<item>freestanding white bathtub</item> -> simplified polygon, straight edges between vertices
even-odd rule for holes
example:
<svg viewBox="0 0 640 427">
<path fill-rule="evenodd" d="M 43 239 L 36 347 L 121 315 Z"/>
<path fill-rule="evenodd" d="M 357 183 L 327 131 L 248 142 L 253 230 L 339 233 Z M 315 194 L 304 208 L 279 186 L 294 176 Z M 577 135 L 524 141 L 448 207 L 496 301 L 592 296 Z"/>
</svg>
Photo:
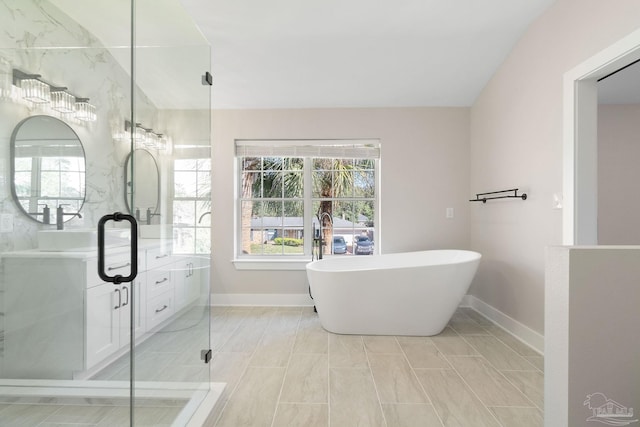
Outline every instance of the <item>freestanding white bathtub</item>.
<svg viewBox="0 0 640 427">
<path fill-rule="evenodd" d="M 479 265 L 481 253 L 461 250 L 431 250 L 427 251 L 387 254 L 374 256 L 363 256 L 333 257 L 309 263 L 306 267 L 311 292 L 322 326 L 328 331 L 340 334 L 429 336 L 438 334 L 444 329 L 467 291 Z"/>
</svg>

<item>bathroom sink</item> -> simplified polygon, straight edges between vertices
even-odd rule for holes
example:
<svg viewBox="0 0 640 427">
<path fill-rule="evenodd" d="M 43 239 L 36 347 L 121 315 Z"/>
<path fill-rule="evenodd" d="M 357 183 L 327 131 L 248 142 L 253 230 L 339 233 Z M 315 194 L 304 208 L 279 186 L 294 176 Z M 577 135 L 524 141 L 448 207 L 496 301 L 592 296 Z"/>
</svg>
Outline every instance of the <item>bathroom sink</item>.
<svg viewBox="0 0 640 427">
<path fill-rule="evenodd" d="M 97 229 L 68 229 L 66 230 L 42 230 L 38 232 L 38 248 L 40 251 L 55 252 L 69 252 L 73 251 L 77 252 L 92 251 L 97 249 Z M 129 229 L 105 229 L 105 246 L 110 247 L 129 245 Z"/>
</svg>

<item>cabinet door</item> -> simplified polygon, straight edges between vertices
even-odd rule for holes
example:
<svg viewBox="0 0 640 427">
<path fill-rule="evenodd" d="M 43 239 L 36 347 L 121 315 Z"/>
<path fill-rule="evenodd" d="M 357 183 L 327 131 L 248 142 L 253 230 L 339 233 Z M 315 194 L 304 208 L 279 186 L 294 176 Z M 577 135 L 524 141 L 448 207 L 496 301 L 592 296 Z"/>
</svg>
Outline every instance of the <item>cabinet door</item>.
<svg viewBox="0 0 640 427">
<path fill-rule="evenodd" d="M 182 259 L 173 265 L 174 292 L 175 310 L 177 311 L 183 308 L 187 303 L 187 288 L 191 270 L 190 267 L 190 259 Z"/>
<path fill-rule="evenodd" d="M 131 332 L 130 328 L 131 320 L 131 309 L 135 308 L 133 315 L 134 317 L 134 327 L 135 337 L 138 338 L 142 336 L 146 330 L 146 273 L 140 273 L 133 283 L 133 292 L 131 283 L 126 283 L 121 285 L 122 298 L 121 302 L 121 306 L 118 310 L 120 319 L 120 347 L 124 347 L 129 345 Z"/>
<path fill-rule="evenodd" d="M 192 303 L 199 297 L 201 290 L 201 283 L 200 268 L 195 258 L 186 258 L 175 263 L 174 270 L 174 286 L 176 310 L 179 310 Z"/>
<path fill-rule="evenodd" d="M 208 268 L 203 268 L 201 260 L 195 256 L 190 262 L 191 271 L 187 281 L 187 285 L 185 290 L 187 303 L 190 304 L 197 300 L 201 295 L 203 291 L 203 281 L 208 281 L 208 273 L 207 275 Z"/>
<path fill-rule="evenodd" d="M 120 343 L 120 311 L 117 307 L 121 306 L 122 300 L 122 291 L 120 287 L 112 284 L 106 283 L 87 289 L 86 312 L 86 369 L 90 368 L 119 349 Z"/>
</svg>

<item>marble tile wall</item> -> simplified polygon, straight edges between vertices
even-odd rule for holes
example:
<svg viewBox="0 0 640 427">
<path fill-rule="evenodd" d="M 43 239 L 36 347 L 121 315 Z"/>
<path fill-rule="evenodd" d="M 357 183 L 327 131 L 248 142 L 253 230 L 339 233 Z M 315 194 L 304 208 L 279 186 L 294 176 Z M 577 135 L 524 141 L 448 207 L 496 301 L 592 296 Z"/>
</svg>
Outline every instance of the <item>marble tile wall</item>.
<svg viewBox="0 0 640 427">
<path fill-rule="evenodd" d="M 113 138 L 124 130 L 124 119 L 130 114 L 130 75 L 112 56 L 106 47 L 80 25 L 72 20 L 46 1 L 24 1 L 0 0 L 0 65 L 0 128 L 0 212 L 12 214 L 14 219 L 14 233 L 2 233 L 0 252 L 33 248 L 36 244 L 36 231 L 45 227 L 28 218 L 18 210 L 11 196 L 11 186 L 9 148 L 12 131 L 20 121 L 30 116 L 42 114 L 53 115 L 66 122 L 78 135 L 84 147 L 86 158 L 86 200 L 82 209 L 83 219 L 75 218 L 67 223 L 67 227 L 93 227 L 104 213 L 124 210 L 124 163 L 129 147 L 125 142 Z M 7 75 L 13 68 L 42 75 L 43 79 L 54 84 L 68 87 L 69 91 L 79 96 L 88 97 L 96 107 L 97 122 L 85 123 L 32 103 L 9 98 L 6 93 L 12 89 L 3 86 L 12 80 Z M 154 121 L 155 109 L 146 96 L 139 89 L 136 93 L 137 108 L 148 116 L 139 119 L 149 124 Z"/>
</svg>

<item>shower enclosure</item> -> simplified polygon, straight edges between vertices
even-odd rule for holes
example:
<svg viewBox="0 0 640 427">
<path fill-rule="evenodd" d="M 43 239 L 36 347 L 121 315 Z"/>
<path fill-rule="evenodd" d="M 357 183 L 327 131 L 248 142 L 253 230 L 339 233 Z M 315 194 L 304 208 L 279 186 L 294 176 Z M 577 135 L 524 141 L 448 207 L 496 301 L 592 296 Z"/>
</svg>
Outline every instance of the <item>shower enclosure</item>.
<svg viewBox="0 0 640 427">
<path fill-rule="evenodd" d="M 221 389 L 209 380 L 210 338 L 209 326 L 210 212 L 210 47 L 177 0 L 0 0 L 0 271 L 0 425 L 83 424 L 112 426 L 147 425 L 199 425 Z"/>
</svg>

